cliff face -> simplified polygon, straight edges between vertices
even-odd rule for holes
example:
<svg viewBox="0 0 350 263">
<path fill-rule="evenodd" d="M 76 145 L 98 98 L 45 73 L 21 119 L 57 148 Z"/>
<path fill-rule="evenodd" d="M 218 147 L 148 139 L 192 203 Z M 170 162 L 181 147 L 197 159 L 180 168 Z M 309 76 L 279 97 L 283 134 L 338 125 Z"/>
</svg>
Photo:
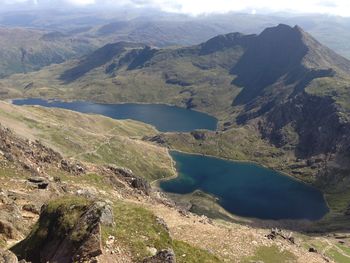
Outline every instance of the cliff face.
<svg viewBox="0 0 350 263">
<path fill-rule="evenodd" d="M 331 98 L 314 96 L 306 93 L 302 93 L 288 101 L 273 108 L 263 116 L 259 122 L 259 128 L 264 138 L 269 140 L 278 147 L 291 149 L 294 151 L 296 158 L 307 160 L 308 164 L 313 167 L 317 171 L 319 183 L 325 185 L 328 183 L 337 183 L 344 180 L 350 170 L 350 158 L 349 154 L 350 146 L 350 124 L 340 112 L 340 108 Z M 314 163 L 317 159 L 317 164 Z"/>
</svg>

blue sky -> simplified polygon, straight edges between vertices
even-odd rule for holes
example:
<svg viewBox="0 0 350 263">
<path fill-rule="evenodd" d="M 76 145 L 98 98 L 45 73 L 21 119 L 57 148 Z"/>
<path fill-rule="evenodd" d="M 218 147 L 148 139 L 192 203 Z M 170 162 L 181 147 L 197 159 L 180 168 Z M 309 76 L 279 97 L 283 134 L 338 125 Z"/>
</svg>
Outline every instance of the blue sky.
<svg viewBox="0 0 350 263">
<path fill-rule="evenodd" d="M 158 8 L 164 11 L 191 14 L 196 15 L 206 13 L 224 13 L 230 11 L 242 11 L 251 13 L 272 12 L 314 13 L 328 14 L 344 16 L 350 16 L 350 0 L 264 0 L 0 0 L 0 1 L 6 5 L 18 6 L 18 7 L 27 5 L 40 6 L 52 6 L 56 4 L 63 5 L 70 5 L 82 7 L 91 6 L 89 7 L 97 6 L 101 7 L 106 6 L 116 6 L 145 7 Z"/>
</svg>

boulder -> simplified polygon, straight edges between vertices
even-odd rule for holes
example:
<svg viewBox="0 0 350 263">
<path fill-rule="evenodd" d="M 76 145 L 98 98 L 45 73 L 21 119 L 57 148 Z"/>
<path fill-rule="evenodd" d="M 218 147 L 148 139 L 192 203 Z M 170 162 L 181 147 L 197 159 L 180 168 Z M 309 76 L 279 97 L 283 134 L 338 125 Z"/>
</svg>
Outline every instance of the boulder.
<svg viewBox="0 0 350 263">
<path fill-rule="evenodd" d="M 142 191 L 144 194 L 149 195 L 151 191 L 151 187 L 149 183 L 146 179 L 139 177 L 133 174 L 132 170 L 128 169 L 129 168 L 120 167 L 112 165 L 109 165 L 106 167 L 116 175 L 122 177 L 131 187 Z"/>
<path fill-rule="evenodd" d="M 99 201 L 93 202 L 83 198 L 68 198 L 66 197 L 51 201 L 47 205 L 43 206 L 38 223 L 38 227 L 34 229 L 26 239 L 15 245 L 12 249 L 20 259 L 24 259 L 31 262 L 58 262 L 62 263 L 79 262 L 84 262 L 102 254 L 101 225 L 106 225 L 111 226 L 115 224 L 112 208 L 105 202 Z"/>
<path fill-rule="evenodd" d="M 149 195 L 151 191 L 151 187 L 149 183 L 144 179 L 139 177 L 135 177 L 131 180 L 131 184 L 130 184 L 132 187 L 140 190 L 147 195 Z"/>
<path fill-rule="evenodd" d="M 49 187 L 49 183 L 44 177 L 34 176 L 29 178 L 28 177 L 28 181 L 33 184 L 37 186 L 38 189 L 47 189 L 48 185 Z"/>
<path fill-rule="evenodd" d="M 204 132 L 200 131 L 192 131 L 191 134 L 194 138 L 196 140 L 205 140 L 206 136 Z"/>
<path fill-rule="evenodd" d="M 18 235 L 17 231 L 12 224 L 4 220 L 0 220 L 0 234 L 4 235 L 7 238 L 11 239 L 15 239 L 19 236 Z"/>
<path fill-rule="evenodd" d="M 310 247 L 308 251 L 311 253 L 318 253 L 317 249 L 312 247 Z"/>
<path fill-rule="evenodd" d="M 38 209 L 38 207 L 33 204 L 25 204 L 22 206 L 22 210 L 33 213 L 34 214 L 38 214 L 40 213 L 40 209 Z"/>
<path fill-rule="evenodd" d="M 35 176 L 28 178 L 28 180 L 29 182 L 37 184 L 41 183 L 46 182 L 46 179 L 44 177 Z"/>
<path fill-rule="evenodd" d="M 157 254 L 151 257 L 146 258 L 141 262 L 144 263 L 176 263 L 176 258 L 173 250 L 171 249 L 166 249 L 158 252 L 157 253 Z"/>
<path fill-rule="evenodd" d="M 18 263 L 18 260 L 15 254 L 8 250 L 4 250 L 0 249 L 0 263 Z"/>
<path fill-rule="evenodd" d="M 80 174 L 84 174 L 86 169 L 85 168 L 81 163 L 75 161 L 71 162 L 67 160 L 63 159 L 61 161 L 61 167 L 63 170 L 73 174 L 79 175 Z"/>
</svg>

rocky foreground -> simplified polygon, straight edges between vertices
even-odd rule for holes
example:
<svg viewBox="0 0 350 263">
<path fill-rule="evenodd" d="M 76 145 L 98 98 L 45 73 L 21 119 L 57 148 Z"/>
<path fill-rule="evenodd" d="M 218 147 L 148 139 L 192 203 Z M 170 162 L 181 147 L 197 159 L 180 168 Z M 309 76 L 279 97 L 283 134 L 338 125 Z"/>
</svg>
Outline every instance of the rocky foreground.
<svg viewBox="0 0 350 263">
<path fill-rule="evenodd" d="M 349 246 L 349 237 L 331 234 L 319 236 L 309 236 L 284 229 L 278 230 L 254 226 L 254 222 L 240 223 L 226 222 L 192 214 L 170 201 L 161 193 L 153 189 L 146 180 L 133 174 L 132 170 L 112 165 L 99 165 L 68 159 L 38 141 L 29 140 L 18 136 L 11 130 L 1 126 L 0 133 L 0 262 L 98 262 L 254 262 L 260 260 L 264 262 L 333 262 L 332 253 L 337 253 L 346 259 L 350 258 L 339 246 Z"/>
</svg>

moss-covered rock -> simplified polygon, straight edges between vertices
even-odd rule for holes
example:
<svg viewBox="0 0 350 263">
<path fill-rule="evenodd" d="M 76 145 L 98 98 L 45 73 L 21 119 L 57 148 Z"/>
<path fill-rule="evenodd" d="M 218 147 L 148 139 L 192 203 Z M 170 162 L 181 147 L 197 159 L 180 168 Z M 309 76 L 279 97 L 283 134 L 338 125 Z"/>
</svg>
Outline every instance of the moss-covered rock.
<svg viewBox="0 0 350 263">
<path fill-rule="evenodd" d="M 105 202 L 93 202 L 85 199 L 74 197 L 65 197 L 50 202 L 42 208 L 39 220 L 30 234 L 27 238 L 13 247 L 12 251 L 21 259 L 33 262 L 75 262 L 97 256 L 102 253 L 101 232 L 100 224 L 113 225 L 113 216 L 111 208 Z"/>
</svg>

